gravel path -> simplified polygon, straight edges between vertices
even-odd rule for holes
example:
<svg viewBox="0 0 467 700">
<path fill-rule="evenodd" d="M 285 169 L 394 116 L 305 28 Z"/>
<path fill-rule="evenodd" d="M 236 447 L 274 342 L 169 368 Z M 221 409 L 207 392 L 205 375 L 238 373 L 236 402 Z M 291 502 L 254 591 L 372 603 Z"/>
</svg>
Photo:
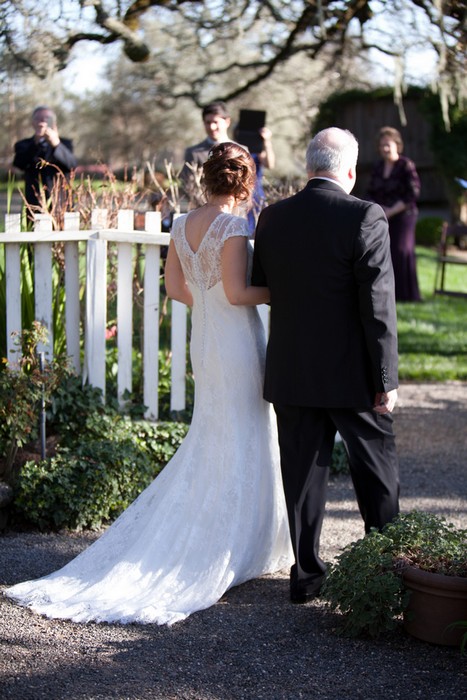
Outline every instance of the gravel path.
<svg viewBox="0 0 467 700">
<path fill-rule="evenodd" d="M 456 648 L 438 647 L 408 637 L 401 628 L 379 640 L 345 639 L 335 635 L 336 617 L 318 600 L 301 607 L 289 604 L 287 572 L 246 583 L 228 592 L 219 603 L 170 628 L 138 625 L 79 624 L 44 619 L 0 596 L 0 699 L 31 700 L 279 700 L 393 700 L 411 697 L 432 700 L 464 700 L 467 696 L 467 658 Z M 467 527 L 467 383 L 402 385 L 395 420 L 401 466 L 402 510 L 423 509 L 439 513 L 458 525 Z M 24 579 L 44 575 L 64 564 L 97 536 L 91 533 L 62 533 L 50 535 L 8 532 L 0 536 L 0 586 L 10 585 Z M 363 530 L 348 477 L 339 477 L 331 482 L 321 548 L 325 559 L 332 559 L 343 545 L 362 536 Z"/>
</svg>

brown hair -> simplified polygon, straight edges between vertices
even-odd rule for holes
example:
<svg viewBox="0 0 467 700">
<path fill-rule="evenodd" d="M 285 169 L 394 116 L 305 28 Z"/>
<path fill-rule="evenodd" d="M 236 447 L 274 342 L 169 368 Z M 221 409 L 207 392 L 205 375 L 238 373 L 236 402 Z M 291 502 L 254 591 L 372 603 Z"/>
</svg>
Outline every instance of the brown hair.
<svg viewBox="0 0 467 700">
<path fill-rule="evenodd" d="M 404 144 L 400 132 L 396 129 L 392 127 L 388 126 L 384 126 L 379 130 L 377 139 L 378 146 L 382 138 L 387 137 L 394 141 L 397 146 L 397 150 L 399 154 L 402 153 Z"/>
<path fill-rule="evenodd" d="M 255 185 L 256 171 L 254 161 L 246 150 L 234 142 L 223 142 L 213 147 L 210 151 L 208 158 L 203 166 L 203 185 L 206 193 L 214 195 L 233 195 L 237 201 L 244 201 L 250 198 Z"/>
<path fill-rule="evenodd" d="M 220 116 L 221 118 L 228 119 L 230 115 L 229 115 L 226 104 L 222 101 L 215 101 L 205 106 L 202 111 L 202 117 L 203 121 L 207 115 Z"/>
</svg>

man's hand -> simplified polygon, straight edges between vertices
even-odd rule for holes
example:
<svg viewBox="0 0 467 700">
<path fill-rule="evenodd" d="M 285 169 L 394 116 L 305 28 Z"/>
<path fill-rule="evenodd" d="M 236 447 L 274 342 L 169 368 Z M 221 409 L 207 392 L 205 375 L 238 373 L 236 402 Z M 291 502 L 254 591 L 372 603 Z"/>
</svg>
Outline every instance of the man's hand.
<svg viewBox="0 0 467 700">
<path fill-rule="evenodd" d="M 57 130 L 50 126 L 45 130 L 44 136 L 53 148 L 55 148 L 60 142 L 59 136 Z"/>
<path fill-rule="evenodd" d="M 377 393 L 375 397 L 374 408 L 375 412 L 382 414 L 391 413 L 394 408 L 398 398 L 397 389 L 395 389 L 388 392 Z"/>
<path fill-rule="evenodd" d="M 34 137 L 36 143 L 38 143 L 45 138 L 54 149 L 60 142 L 56 124 L 56 117 L 53 111 L 47 108 L 37 108 L 33 114 L 32 124 L 35 132 Z"/>
</svg>

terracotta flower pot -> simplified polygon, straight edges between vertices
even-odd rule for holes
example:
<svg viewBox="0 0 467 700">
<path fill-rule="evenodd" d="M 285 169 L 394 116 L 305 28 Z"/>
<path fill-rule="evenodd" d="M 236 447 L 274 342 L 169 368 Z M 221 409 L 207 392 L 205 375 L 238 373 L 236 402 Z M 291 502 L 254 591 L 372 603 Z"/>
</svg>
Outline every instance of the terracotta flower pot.
<svg viewBox="0 0 467 700">
<path fill-rule="evenodd" d="M 404 615 L 404 626 L 407 632 L 422 640 L 441 645 L 459 645 L 465 630 L 459 627 L 447 628 L 453 623 L 467 620 L 467 578 L 432 573 L 410 566 L 404 569 L 402 576 L 405 586 L 411 592 L 408 608 Z"/>
</svg>

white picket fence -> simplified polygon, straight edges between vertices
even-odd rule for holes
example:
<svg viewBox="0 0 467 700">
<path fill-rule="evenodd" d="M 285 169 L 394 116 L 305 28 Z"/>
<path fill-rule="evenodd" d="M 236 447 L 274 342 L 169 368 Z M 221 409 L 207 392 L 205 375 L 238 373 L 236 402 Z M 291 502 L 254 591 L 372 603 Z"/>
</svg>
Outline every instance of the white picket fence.
<svg viewBox="0 0 467 700">
<path fill-rule="evenodd" d="M 160 276 L 161 246 L 168 246 L 170 235 L 162 232 L 159 212 L 145 213 L 145 231 L 134 230 L 134 212 L 130 210 L 119 211 L 117 229 L 110 229 L 100 224 L 107 219 L 107 211 L 97 210 L 92 213 L 91 230 L 79 230 L 79 214 L 71 213 L 65 214 L 64 231 L 53 231 L 51 218 L 45 214 L 37 216 L 33 232 L 22 232 L 20 228 L 20 214 L 14 214 L 5 216 L 5 233 L 0 235 L 0 245 L 5 246 L 7 359 L 13 363 L 17 361 L 18 353 L 11 334 L 22 329 L 20 275 L 21 245 L 33 244 L 34 264 L 35 319 L 47 327 L 49 335 L 48 345 L 37 349 L 50 358 L 53 352 L 52 263 L 52 248 L 54 243 L 63 241 L 65 252 L 65 324 L 67 352 L 77 373 L 83 375 L 83 381 L 101 389 L 105 395 L 105 380 L 107 305 L 107 245 L 117 246 L 117 323 L 118 365 L 117 388 L 119 401 L 122 405 L 124 392 L 132 390 L 133 285 L 133 257 L 136 244 L 143 244 L 145 262 L 144 271 L 144 298 L 143 391 L 147 420 L 157 420 L 158 416 Z M 177 302 L 171 302 L 171 409 L 176 411 L 185 409 L 187 318 L 187 307 Z M 84 329 L 81 324 L 79 268 L 80 242 L 86 242 L 86 267 Z M 84 331 L 84 367 L 80 364 L 80 340 Z"/>
</svg>

